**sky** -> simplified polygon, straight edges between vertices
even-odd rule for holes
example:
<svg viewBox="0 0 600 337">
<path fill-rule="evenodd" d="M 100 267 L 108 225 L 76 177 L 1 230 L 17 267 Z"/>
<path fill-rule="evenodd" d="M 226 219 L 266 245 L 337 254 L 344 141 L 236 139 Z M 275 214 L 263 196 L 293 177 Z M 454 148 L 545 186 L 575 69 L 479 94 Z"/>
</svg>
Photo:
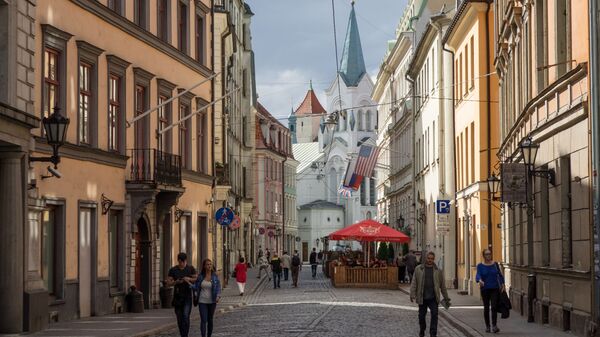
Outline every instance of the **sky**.
<svg viewBox="0 0 600 337">
<path fill-rule="evenodd" d="M 276 118 L 287 118 L 291 111 L 292 107 L 297 108 L 309 88 L 309 81 L 312 80 L 314 90 L 322 104 L 325 106 L 324 90 L 330 86 L 335 77 L 336 71 L 332 7 L 331 0 L 246 0 L 254 13 L 251 24 L 252 46 L 255 54 L 256 77 L 259 100 Z M 368 73 L 374 81 L 387 48 L 387 41 L 395 39 L 395 31 L 406 5 L 406 0 L 357 0 L 355 7 L 365 62 Z M 334 0 L 335 5 L 338 54 L 340 59 L 351 7 L 351 0 Z M 288 121 L 280 119 L 286 126 Z"/>
</svg>

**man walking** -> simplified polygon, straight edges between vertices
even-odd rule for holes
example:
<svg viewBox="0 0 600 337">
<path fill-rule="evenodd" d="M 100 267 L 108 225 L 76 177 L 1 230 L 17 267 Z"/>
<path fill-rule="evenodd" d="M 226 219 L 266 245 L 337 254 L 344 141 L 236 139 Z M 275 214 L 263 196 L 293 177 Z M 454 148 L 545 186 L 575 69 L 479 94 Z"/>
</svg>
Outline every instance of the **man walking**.
<svg viewBox="0 0 600 337">
<path fill-rule="evenodd" d="M 288 281 L 289 271 L 290 266 L 291 262 L 291 258 L 287 252 L 288 251 L 284 251 L 282 256 L 281 259 L 282 266 L 283 270 L 284 281 Z"/>
<path fill-rule="evenodd" d="M 274 288 L 274 289 L 279 288 L 280 288 L 280 284 L 282 269 L 281 261 L 277 253 L 274 253 L 271 262 L 270 261 L 273 276 Z"/>
<path fill-rule="evenodd" d="M 313 248 L 313 249 L 310 255 L 309 260 L 311 267 L 312 273 L 312 277 L 315 278 L 316 278 L 317 268 L 318 264 L 317 257 L 316 248 Z"/>
<path fill-rule="evenodd" d="M 256 277 L 260 279 L 262 275 L 262 271 L 264 270 L 269 279 L 269 281 L 271 280 L 270 271 L 270 262 L 265 255 L 262 255 L 259 259 L 258 264 L 259 262 L 259 275 Z"/>
<path fill-rule="evenodd" d="M 443 275 L 443 271 L 436 266 L 434 262 L 436 253 L 430 252 L 427 254 L 425 264 L 418 265 L 415 270 L 411 285 L 410 298 L 411 302 L 416 301 L 419 306 L 419 322 L 420 330 L 419 337 L 424 337 L 426 328 L 426 319 L 427 309 L 429 309 L 431 315 L 430 326 L 430 337 L 437 337 L 438 306 L 441 301 L 440 292 L 443 296 L 445 301 L 449 305 L 450 300 L 448 296 Z"/>
<path fill-rule="evenodd" d="M 300 258 L 297 250 L 295 250 L 293 256 L 291 260 L 291 266 L 292 278 L 293 286 L 296 287 L 298 286 L 298 279 L 299 273 L 301 266 L 301 260 Z"/>
<path fill-rule="evenodd" d="M 170 269 L 166 283 L 169 287 L 174 286 L 174 294 L 172 302 L 177 319 L 178 326 L 181 337 L 188 337 L 190 326 L 190 316 L 192 305 L 192 292 L 190 287 L 196 280 L 198 275 L 194 267 L 187 264 L 187 254 L 182 252 L 177 255 L 178 264 Z"/>
<path fill-rule="evenodd" d="M 409 282 L 412 282 L 414 272 L 417 265 L 417 260 L 413 250 L 411 250 L 407 255 L 405 258 L 405 264 L 406 270 L 408 274 L 409 280 Z"/>
</svg>

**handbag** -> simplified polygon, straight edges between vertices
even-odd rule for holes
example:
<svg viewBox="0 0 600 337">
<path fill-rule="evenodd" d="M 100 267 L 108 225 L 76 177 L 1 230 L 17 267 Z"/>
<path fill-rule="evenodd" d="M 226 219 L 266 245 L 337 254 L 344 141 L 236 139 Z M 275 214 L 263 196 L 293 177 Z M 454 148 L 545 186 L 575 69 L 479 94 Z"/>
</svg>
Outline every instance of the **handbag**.
<svg viewBox="0 0 600 337">
<path fill-rule="evenodd" d="M 193 288 L 192 293 L 193 306 L 198 306 L 199 301 L 199 297 L 200 293 L 199 290 Z"/>
<path fill-rule="evenodd" d="M 234 270 L 231 275 L 232 278 L 236 278 L 237 276 L 237 270 Z"/>
</svg>

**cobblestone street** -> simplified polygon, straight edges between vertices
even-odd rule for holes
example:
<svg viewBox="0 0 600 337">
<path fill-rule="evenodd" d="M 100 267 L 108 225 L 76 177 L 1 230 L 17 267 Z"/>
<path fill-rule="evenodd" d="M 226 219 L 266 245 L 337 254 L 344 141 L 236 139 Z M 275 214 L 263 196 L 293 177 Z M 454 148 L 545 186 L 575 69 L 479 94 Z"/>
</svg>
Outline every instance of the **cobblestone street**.
<svg viewBox="0 0 600 337">
<path fill-rule="evenodd" d="M 408 297 L 400 291 L 367 289 L 336 289 L 331 287 L 329 280 L 320 273 L 316 279 L 311 279 L 310 268 L 304 266 L 298 288 L 291 287 L 291 281 L 282 281 L 280 289 L 273 289 L 272 282 L 264 282 L 255 293 L 248 296 L 243 300 L 246 305 L 215 317 L 215 330 L 212 336 L 292 336 L 296 337 L 341 336 L 418 336 L 418 327 L 416 306 L 410 303 Z M 437 336 L 464 336 L 440 317 Z M 198 320 L 192 326 L 191 336 L 200 336 Z M 175 329 L 156 336 L 165 337 L 174 337 L 179 335 Z M 199 316 L 194 311 L 194 317 Z"/>
</svg>

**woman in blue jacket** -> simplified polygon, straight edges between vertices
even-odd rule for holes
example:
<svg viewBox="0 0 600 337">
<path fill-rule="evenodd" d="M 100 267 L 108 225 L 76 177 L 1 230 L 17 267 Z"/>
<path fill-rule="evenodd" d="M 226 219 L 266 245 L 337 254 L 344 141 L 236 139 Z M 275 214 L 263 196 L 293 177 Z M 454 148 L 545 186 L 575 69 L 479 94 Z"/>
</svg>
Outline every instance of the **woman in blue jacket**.
<svg viewBox="0 0 600 337">
<path fill-rule="evenodd" d="M 497 263 L 492 260 L 492 251 L 486 248 L 482 253 L 484 260 L 484 262 L 478 264 L 477 267 L 476 281 L 479 285 L 481 289 L 481 295 L 484 306 L 484 315 L 486 327 L 486 332 L 492 332 L 496 333 L 500 331 L 497 325 L 497 307 L 501 292 L 504 291 L 504 278 Z M 492 326 L 490 330 L 490 306 L 491 304 Z"/>
<path fill-rule="evenodd" d="M 211 337 L 213 329 L 213 319 L 217 303 L 219 302 L 221 294 L 221 286 L 220 281 L 215 272 L 212 261 L 209 259 L 205 259 L 202 264 L 202 268 L 199 276 L 194 285 L 194 288 L 199 292 L 198 303 L 201 321 L 200 322 L 201 337 Z"/>
</svg>

